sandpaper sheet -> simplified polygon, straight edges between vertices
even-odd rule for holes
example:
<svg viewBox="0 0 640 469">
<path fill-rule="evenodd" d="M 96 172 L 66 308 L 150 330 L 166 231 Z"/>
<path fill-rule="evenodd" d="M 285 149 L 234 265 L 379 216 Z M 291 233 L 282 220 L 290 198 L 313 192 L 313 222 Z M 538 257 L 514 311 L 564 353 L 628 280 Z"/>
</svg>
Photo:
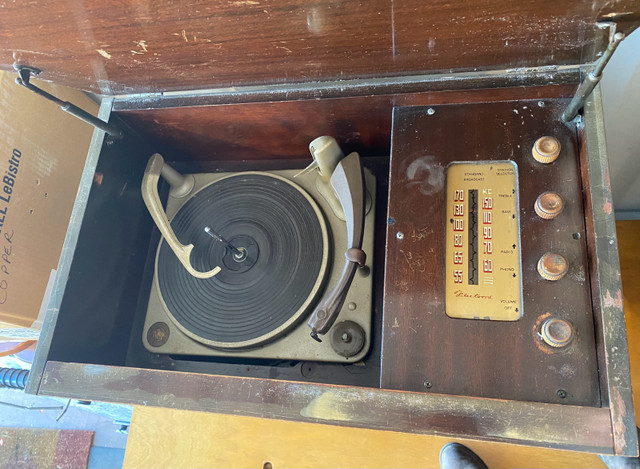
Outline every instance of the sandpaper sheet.
<svg viewBox="0 0 640 469">
<path fill-rule="evenodd" d="M 87 467 L 91 445 L 93 440 L 94 432 L 82 430 L 59 430 L 15 428 L 0 428 L 0 469 L 79 469 Z"/>
</svg>

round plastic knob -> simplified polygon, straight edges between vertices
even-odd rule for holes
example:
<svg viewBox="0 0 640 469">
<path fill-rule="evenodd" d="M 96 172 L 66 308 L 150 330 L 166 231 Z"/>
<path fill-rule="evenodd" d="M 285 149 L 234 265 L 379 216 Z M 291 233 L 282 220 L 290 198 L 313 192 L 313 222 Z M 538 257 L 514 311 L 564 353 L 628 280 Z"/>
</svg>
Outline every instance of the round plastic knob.
<svg viewBox="0 0 640 469">
<path fill-rule="evenodd" d="M 568 321 L 557 318 L 548 318 L 542 325 L 540 335 L 545 343 L 552 347 L 558 348 L 567 346 L 572 340 L 574 335 L 572 326 Z"/>
<path fill-rule="evenodd" d="M 537 267 L 539 274 L 545 279 L 551 281 L 556 281 L 565 276 L 568 270 L 568 262 L 564 257 L 558 254 L 549 252 L 544 254 L 539 260 Z"/>
<path fill-rule="evenodd" d="M 532 149 L 532 154 L 535 160 L 544 164 L 549 164 L 556 160 L 560 153 L 561 147 L 559 140 L 551 136 L 544 136 L 536 140 Z"/>
<path fill-rule="evenodd" d="M 543 192 L 537 199 L 534 206 L 534 209 L 537 215 L 544 219 L 552 219 L 559 215 L 563 208 L 563 200 L 556 192 Z"/>
</svg>

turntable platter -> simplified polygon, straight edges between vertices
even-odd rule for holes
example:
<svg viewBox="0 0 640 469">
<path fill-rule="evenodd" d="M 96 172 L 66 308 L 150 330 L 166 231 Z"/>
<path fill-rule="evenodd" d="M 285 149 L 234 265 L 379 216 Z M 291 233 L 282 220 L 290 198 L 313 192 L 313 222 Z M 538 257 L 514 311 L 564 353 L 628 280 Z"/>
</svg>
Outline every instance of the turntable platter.
<svg viewBox="0 0 640 469">
<path fill-rule="evenodd" d="M 171 221 L 171 225 L 181 243 L 195 245 L 190 258 L 193 266 L 200 271 L 208 271 L 218 264 L 222 269 L 215 277 L 199 280 L 188 273 L 165 242 L 161 242 L 156 259 L 157 279 L 161 296 L 175 324 L 191 338 L 216 348 L 231 349 L 254 347 L 274 339 L 288 331 L 306 314 L 318 295 L 328 270 L 329 246 L 327 227 L 321 211 L 313 199 L 299 186 L 280 176 L 264 173 L 241 173 L 217 180 L 200 190 L 183 205 Z M 241 257 L 231 248 L 211 238 L 203 229 L 208 226 L 245 255 Z"/>
</svg>

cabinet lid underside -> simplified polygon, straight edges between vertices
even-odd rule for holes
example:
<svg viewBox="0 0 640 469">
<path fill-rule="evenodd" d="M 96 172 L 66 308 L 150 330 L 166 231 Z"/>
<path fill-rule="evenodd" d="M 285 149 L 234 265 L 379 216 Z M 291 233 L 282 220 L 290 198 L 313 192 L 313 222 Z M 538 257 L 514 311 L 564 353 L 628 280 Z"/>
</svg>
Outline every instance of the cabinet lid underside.
<svg viewBox="0 0 640 469">
<path fill-rule="evenodd" d="M 43 70 L 39 78 L 107 95 L 216 88 L 220 87 L 304 82 L 529 67 L 574 65 L 592 62 L 607 43 L 608 31 L 595 25 L 602 18 L 615 21 L 619 31 L 630 32 L 640 23 L 637 0 L 583 2 L 575 0 L 564 2 L 549 0 L 514 2 L 483 0 L 459 2 L 400 0 L 306 2 L 302 0 L 262 0 L 217 2 L 160 0 L 155 2 L 136 0 L 119 4 L 108 0 L 88 2 L 52 0 L 42 4 L 18 2 L 4 5 L 0 31 L 0 68 L 11 69 L 14 64 L 31 66 Z"/>
</svg>

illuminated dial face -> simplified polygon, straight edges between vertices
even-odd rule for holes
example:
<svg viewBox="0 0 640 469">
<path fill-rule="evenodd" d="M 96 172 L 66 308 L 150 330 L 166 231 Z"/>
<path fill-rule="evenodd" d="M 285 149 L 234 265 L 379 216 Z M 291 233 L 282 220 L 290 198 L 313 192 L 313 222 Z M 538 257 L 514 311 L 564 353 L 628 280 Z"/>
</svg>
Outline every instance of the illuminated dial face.
<svg viewBox="0 0 640 469">
<path fill-rule="evenodd" d="M 446 196 L 447 200 L 446 239 L 446 315 L 455 318 L 517 321 L 522 316 L 522 283 L 518 207 L 517 165 L 510 161 L 484 161 L 486 162 L 453 163 L 447 167 Z"/>
</svg>

